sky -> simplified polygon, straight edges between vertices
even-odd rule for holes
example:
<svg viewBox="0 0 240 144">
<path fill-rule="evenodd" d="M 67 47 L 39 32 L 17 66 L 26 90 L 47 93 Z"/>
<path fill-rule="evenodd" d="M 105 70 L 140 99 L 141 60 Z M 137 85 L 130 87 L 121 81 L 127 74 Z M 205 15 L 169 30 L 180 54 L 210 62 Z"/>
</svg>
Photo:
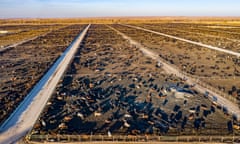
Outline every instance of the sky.
<svg viewBox="0 0 240 144">
<path fill-rule="evenodd" d="M 0 0 L 0 18 L 49 18 L 56 17 L 54 18 L 75 17 L 109 17 L 132 16 L 240 16 L 240 0 Z"/>
</svg>

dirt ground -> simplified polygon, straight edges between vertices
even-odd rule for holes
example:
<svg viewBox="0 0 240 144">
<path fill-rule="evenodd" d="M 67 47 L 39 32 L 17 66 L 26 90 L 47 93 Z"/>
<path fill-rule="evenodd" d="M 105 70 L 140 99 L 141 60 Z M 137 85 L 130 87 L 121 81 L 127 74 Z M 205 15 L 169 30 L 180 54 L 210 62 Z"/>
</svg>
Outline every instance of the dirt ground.
<svg viewBox="0 0 240 144">
<path fill-rule="evenodd" d="M 0 125 L 7 118 L 20 103 L 25 97 L 32 88 L 37 82 L 45 73 L 49 68 L 62 53 L 84 26 L 85 25 L 80 25 L 74 26 L 74 25 L 62 29 L 53 31 L 46 35 L 17 46 L 6 51 L 0 53 L 0 115 Z"/>
<path fill-rule="evenodd" d="M 206 82 L 216 88 L 222 91 L 235 97 L 237 97 L 231 93 L 240 93 L 240 86 L 237 80 L 239 79 L 240 73 L 240 66 L 239 62 L 240 62 L 239 58 L 226 54 L 222 52 L 219 52 L 202 47 L 172 39 L 154 34 L 136 29 L 118 25 L 114 25 L 115 28 L 131 37 L 136 40 L 140 42 L 145 46 L 154 52 L 159 54 L 159 56 L 167 62 L 175 66 L 183 72 L 191 76 L 191 77 L 195 77 Z M 163 27 L 160 25 L 156 25 L 153 29 L 157 31 L 161 31 Z M 238 90 L 232 91 L 232 90 L 233 85 Z M 180 34 L 178 36 L 180 37 L 184 34 Z M 216 79 L 221 80 L 221 81 L 216 81 Z M 220 83 L 223 81 L 226 83 Z M 145 26 L 148 27 L 152 28 L 149 26 Z"/>
<path fill-rule="evenodd" d="M 86 38 L 69 69 L 63 79 L 59 84 L 55 94 L 54 94 L 31 133 L 32 135 L 47 134 L 53 135 L 60 134 L 97 134 L 142 135 L 146 134 L 169 135 L 187 135 L 191 134 L 208 135 L 229 135 L 227 124 L 230 117 L 226 116 L 223 112 L 209 102 L 204 96 L 193 89 L 182 80 L 172 75 L 167 75 L 162 69 L 157 67 L 157 62 L 146 57 L 136 48 L 131 46 L 117 34 L 103 25 L 93 25 L 90 30 Z"/>
</svg>

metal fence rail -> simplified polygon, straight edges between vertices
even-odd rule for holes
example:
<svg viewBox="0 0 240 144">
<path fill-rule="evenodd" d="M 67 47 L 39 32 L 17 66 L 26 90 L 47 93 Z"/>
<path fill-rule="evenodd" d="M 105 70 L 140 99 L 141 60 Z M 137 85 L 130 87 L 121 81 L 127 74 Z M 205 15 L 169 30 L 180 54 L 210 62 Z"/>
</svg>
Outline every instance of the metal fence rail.
<svg viewBox="0 0 240 144">
<path fill-rule="evenodd" d="M 158 58 L 165 63 L 166 63 L 172 67 L 178 70 L 179 72 L 178 76 L 181 77 L 188 77 L 192 79 L 197 83 L 195 84 L 198 84 L 203 87 L 208 89 L 218 94 L 234 103 L 234 104 L 239 105 L 237 98 L 232 96 L 232 95 L 227 94 L 227 93 L 220 90 L 212 86 L 211 86 L 202 80 L 202 77 L 197 76 L 189 74 L 190 73 L 185 72 L 180 69 L 175 65 L 172 64 L 164 59 L 160 57 Z M 210 78 L 212 77 L 204 77 L 204 79 Z M 234 78 L 235 77 L 231 78 L 234 79 Z M 218 79 L 220 79 L 219 77 Z M 223 77 L 222 79 L 224 79 Z"/>
<path fill-rule="evenodd" d="M 147 135 L 143 136 L 125 135 L 127 136 L 115 135 L 111 136 L 103 135 L 32 135 L 26 138 L 26 140 L 30 142 L 94 142 L 99 141 L 123 142 L 231 142 L 229 143 L 236 142 L 240 142 L 240 136 L 149 136 Z"/>
</svg>

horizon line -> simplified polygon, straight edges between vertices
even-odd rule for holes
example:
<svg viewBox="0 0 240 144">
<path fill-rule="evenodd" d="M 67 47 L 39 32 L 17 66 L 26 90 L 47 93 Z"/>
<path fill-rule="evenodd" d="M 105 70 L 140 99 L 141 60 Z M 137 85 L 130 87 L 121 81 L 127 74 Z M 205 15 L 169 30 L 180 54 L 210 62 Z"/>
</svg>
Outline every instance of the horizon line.
<svg viewBox="0 0 240 144">
<path fill-rule="evenodd" d="M 83 17 L 73 17 L 75 16 L 71 17 L 71 16 L 69 17 L 10 17 L 2 18 L 0 17 L 1 20 L 6 19 L 101 19 L 118 18 L 240 18 L 240 16 L 101 16 L 93 17 L 95 16 Z"/>
</svg>

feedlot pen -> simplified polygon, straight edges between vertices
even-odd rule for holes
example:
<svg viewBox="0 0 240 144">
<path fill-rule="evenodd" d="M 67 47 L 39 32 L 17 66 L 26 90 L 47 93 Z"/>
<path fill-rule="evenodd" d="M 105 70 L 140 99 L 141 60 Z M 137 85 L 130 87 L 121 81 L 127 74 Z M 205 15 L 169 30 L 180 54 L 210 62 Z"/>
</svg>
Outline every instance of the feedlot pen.
<svg viewBox="0 0 240 144">
<path fill-rule="evenodd" d="M 240 132 L 236 119 L 230 115 L 220 107 L 211 102 L 202 94 L 196 91 L 193 86 L 186 84 L 184 80 L 173 75 L 167 74 L 161 67 L 158 62 L 147 57 L 136 47 L 131 45 L 113 30 L 103 25 L 92 25 L 89 30 L 76 55 L 72 63 L 58 85 L 55 92 L 40 116 L 33 129 L 26 138 L 31 141 L 176 141 L 216 141 L 223 142 L 228 141 L 235 142 L 239 141 Z M 131 34 L 138 40 L 145 40 L 144 37 L 137 37 L 138 33 L 142 35 L 142 31 L 136 30 Z M 121 31 L 127 31 L 122 26 L 110 25 Z M 160 53 L 160 49 L 155 51 Z M 186 135 L 195 135 L 193 136 L 185 136 Z"/>
</svg>

